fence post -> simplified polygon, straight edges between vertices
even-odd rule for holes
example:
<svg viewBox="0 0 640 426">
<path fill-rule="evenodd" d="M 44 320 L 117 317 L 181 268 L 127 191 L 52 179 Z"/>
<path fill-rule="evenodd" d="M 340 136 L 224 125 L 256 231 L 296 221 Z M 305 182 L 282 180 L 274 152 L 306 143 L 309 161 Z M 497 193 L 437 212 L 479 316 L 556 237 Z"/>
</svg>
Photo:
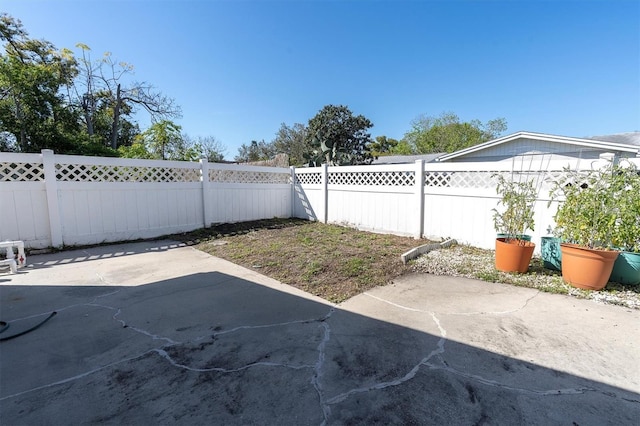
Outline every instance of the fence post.
<svg viewBox="0 0 640 426">
<path fill-rule="evenodd" d="M 295 212 L 295 199 L 296 189 L 295 191 L 296 179 L 295 166 L 290 166 L 290 171 L 291 193 L 290 215 L 290 219 L 296 217 Z"/>
<path fill-rule="evenodd" d="M 321 180 L 323 199 L 323 213 L 322 220 L 324 224 L 328 223 L 328 165 L 325 163 L 321 165 L 322 169 L 321 174 Z"/>
<path fill-rule="evenodd" d="M 212 222 L 211 218 L 210 193 L 209 168 L 208 158 L 202 157 L 199 162 L 200 162 L 200 179 L 202 183 L 203 216 L 203 225 L 205 228 L 210 226 Z"/>
<path fill-rule="evenodd" d="M 417 219 L 414 236 L 415 239 L 422 239 L 424 228 L 424 212 L 425 208 L 424 203 L 424 160 L 416 160 L 415 179 L 415 183 L 414 181 L 415 188 Z"/>
<path fill-rule="evenodd" d="M 45 191 L 47 202 L 51 242 L 51 246 L 57 248 L 63 246 L 63 238 L 61 220 L 58 198 L 58 191 L 55 164 L 54 150 L 43 149 L 41 152 L 45 182 Z"/>
</svg>

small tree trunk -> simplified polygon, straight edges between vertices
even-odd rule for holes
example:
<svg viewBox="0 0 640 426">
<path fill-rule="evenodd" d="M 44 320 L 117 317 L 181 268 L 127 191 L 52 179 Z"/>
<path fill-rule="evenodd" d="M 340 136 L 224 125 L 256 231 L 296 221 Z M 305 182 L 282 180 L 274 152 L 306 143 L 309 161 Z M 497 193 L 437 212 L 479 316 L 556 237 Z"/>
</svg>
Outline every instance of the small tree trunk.
<svg viewBox="0 0 640 426">
<path fill-rule="evenodd" d="M 92 123 L 94 109 L 93 106 L 93 100 L 86 97 L 82 101 L 82 106 L 88 134 L 91 137 L 94 133 L 93 121 Z"/>
<path fill-rule="evenodd" d="M 16 114 L 18 121 L 20 124 L 20 138 L 18 142 L 21 152 L 27 152 L 27 141 L 26 126 L 24 122 L 24 115 L 23 115 L 20 101 L 14 96 L 14 101 L 16 108 Z"/>
<path fill-rule="evenodd" d="M 121 102 L 122 102 L 121 97 L 121 87 L 118 83 L 116 94 L 116 101 L 114 107 L 114 114 L 112 126 L 112 135 L 111 146 L 113 149 L 117 149 L 118 128 L 119 124 L 119 118 Z"/>
</svg>

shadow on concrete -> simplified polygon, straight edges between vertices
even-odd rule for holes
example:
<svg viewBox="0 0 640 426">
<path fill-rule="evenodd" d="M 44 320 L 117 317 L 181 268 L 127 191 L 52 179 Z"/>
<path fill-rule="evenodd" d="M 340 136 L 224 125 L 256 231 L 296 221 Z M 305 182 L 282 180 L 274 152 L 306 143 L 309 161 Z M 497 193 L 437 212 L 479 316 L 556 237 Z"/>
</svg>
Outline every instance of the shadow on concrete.
<svg viewBox="0 0 640 426">
<path fill-rule="evenodd" d="M 40 255 L 27 256 L 27 267 L 19 269 L 19 273 L 26 273 L 31 269 L 36 269 L 49 268 L 57 265 L 91 261 L 96 260 L 103 260 L 146 253 L 166 251 L 187 245 L 174 240 L 162 239 L 156 240 L 142 240 L 138 242 L 126 243 L 119 242 L 107 243 L 95 246 L 71 247 L 63 251 L 58 251 L 46 254 L 47 260 L 41 262 L 33 263 L 32 259 Z M 9 270 L 0 270 L 0 280 L 5 273 L 9 277 Z"/>
<path fill-rule="evenodd" d="M 402 325 L 376 319 L 219 272 L 192 274 L 135 287 L 92 286 L 0 285 L 0 319 L 11 323 L 10 333 L 30 327 L 55 310 L 58 315 L 34 332 L 0 344 L 0 418 L 2 424 L 62 424 L 95 423 L 120 424 L 447 424 L 618 424 L 636 424 L 640 410 L 640 397 L 637 393 L 446 339 L 446 324 L 433 315 L 415 312 L 414 323 Z"/>
</svg>

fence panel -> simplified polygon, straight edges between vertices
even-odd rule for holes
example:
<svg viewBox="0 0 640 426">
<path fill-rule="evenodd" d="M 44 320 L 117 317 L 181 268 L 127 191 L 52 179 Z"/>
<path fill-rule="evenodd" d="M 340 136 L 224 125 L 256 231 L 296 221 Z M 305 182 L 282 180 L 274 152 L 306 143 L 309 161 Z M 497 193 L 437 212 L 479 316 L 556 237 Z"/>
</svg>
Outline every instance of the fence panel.
<svg viewBox="0 0 640 426">
<path fill-rule="evenodd" d="M 291 217 L 292 204 L 291 183 L 291 174 L 289 169 L 268 167 L 215 164 L 211 164 L 209 171 L 209 191 L 207 195 L 212 205 L 212 217 L 208 218 L 207 224 L 216 223 L 228 223 L 272 218 L 277 217 Z"/>
<path fill-rule="evenodd" d="M 16 154 L 8 155 L 0 153 L 0 241 L 9 240 L 25 240 L 33 241 L 35 246 L 42 247 L 49 245 L 50 238 L 49 231 L 49 220 L 44 180 L 44 170 L 41 156 L 37 154 Z"/>
<path fill-rule="evenodd" d="M 428 237 L 454 238 L 460 242 L 482 248 L 492 249 L 495 245 L 496 233 L 493 220 L 493 210 L 497 205 L 500 198 L 496 192 L 496 174 L 502 174 L 519 181 L 529 180 L 533 182 L 538 194 L 534 207 L 535 230 L 527 232 L 536 244 L 536 253 L 540 250 L 540 238 L 550 233 L 555 225 L 553 217 L 557 209 L 558 202 L 549 203 L 549 192 L 555 183 L 565 172 L 565 168 L 576 169 L 590 169 L 604 164 L 602 160 L 583 161 L 570 159 L 554 160 L 544 156 L 525 156 L 516 158 L 511 162 L 426 164 L 424 194 L 425 198 L 424 235 Z"/>
<path fill-rule="evenodd" d="M 419 211 L 416 206 L 415 187 L 415 176 L 416 166 L 412 164 L 392 165 L 327 167 L 325 172 L 322 168 L 296 169 L 295 203 L 294 216 L 312 220 L 318 220 L 350 226 L 369 231 L 402 235 L 414 235 Z"/>
<path fill-rule="evenodd" d="M 300 218 L 313 221 L 324 221 L 323 211 L 325 196 L 322 183 L 322 175 L 321 168 L 315 168 L 294 169 L 293 204 L 292 213 L 294 217 Z"/>
<path fill-rule="evenodd" d="M 95 183 L 65 182 L 58 184 L 58 195 L 60 202 L 60 213 L 64 244 L 68 245 L 89 244 L 145 238 L 150 238 L 171 233 L 184 232 L 203 227 L 202 191 L 199 182 L 138 183 Z"/>
<path fill-rule="evenodd" d="M 513 179 L 533 179 L 539 194 L 535 207 L 535 230 L 532 234 L 535 241 L 552 229 L 557 202 L 548 206 L 549 190 L 567 167 L 584 170 L 600 167 L 605 160 L 552 160 L 544 155 L 516 158 L 512 162 L 468 163 L 440 163 L 287 169 L 280 168 L 185 162 L 142 160 L 55 155 L 49 150 L 39 154 L 0 153 L 0 240 L 23 240 L 28 247 L 87 244 L 161 236 L 169 233 L 189 231 L 215 223 L 232 222 L 291 216 L 346 225 L 377 232 L 433 237 L 450 237 L 479 247 L 492 248 L 495 240 L 492 212 L 499 199 L 495 191 L 496 173 L 507 174 Z M 634 163 L 640 167 L 640 159 L 630 159 Z"/>
<path fill-rule="evenodd" d="M 231 222 L 291 216 L 292 198 L 290 169 L 187 162 L 56 155 L 46 150 L 39 154 L 0 153 L 0 240 L 22 240 L 31 248 L 64 245 L 78 245 L 146 238 L 193 230 L 219 222 Z"/>
<path fill-rule="evenodd" d="M 55 168 L 63 241 L 67 245 L 91 244 L 154 237 L 171 233 L 189 231 L 204 226 L 199 163 L 55 155 Z"/>
</svg>

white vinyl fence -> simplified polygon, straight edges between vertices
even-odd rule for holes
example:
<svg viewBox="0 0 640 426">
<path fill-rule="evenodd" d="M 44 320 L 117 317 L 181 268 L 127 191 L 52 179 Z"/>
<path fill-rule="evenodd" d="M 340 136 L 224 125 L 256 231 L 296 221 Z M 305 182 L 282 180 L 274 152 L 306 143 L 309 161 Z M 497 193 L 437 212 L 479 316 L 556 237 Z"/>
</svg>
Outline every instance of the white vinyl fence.
<svg viewBox="0 0 640 426">
<path fill-rule="evenodd" d="M 0 153 L 0 240 L 22 240 L 30 248 L 86 244 L 147 238 L 202 228 L 215 223 L 234 222 L 280 217 L 295 217 L 350 226 L 369 231 L 427 238 L 450 238 L 482 248 L 493 248 L 496 234 L 493 226 L 492 211 L 498 203 L 495 173 L 503 173 L 517 180 L 532 179 L 539 193 L 535 208 L 535 231 L 531 233 L 536 243 L 554 227 L 553 218 L 557 205 L 547 206 L 549 191 L 565 168 L 589 169 L 600 167 L 607 160 L 550 160 L 543 155 L 516 158 L 513 162 L 459 163 L 424 163 L 420 161 L 411 164 L 302 168 L 290 169 L 195 162 L 183 162 L 56 155 L 45 149 L 41 154 Z M 640 167 L 640 159 L 633 159 L 635 163 Z"/>
<path fill-rule="evenodd" d="M 460 242 L 483 248 L 494 248 L 496 233 L 493 223 L 493 211 L 499 199 L 496 190 L 496 173 L 504 174 L 516 180 L 532 180 L 538 191 L 538 198 L 535 204 L 535 230 L 530 232 L 539 252 L 540 237 L 550 234 L 554 227 L 553 217 L 557 208 L 557 202 L 549 204 L 549 193 L 555 181 L 564 173 L 565 168 L 587 170 L 602 167 L 608 160 L 551 160 L 547 155 L 517 157 L 512 161 L 499 162 L 447 163 L 424 163 L 418 160 L 415 164 L 344 167 L 325 167 L 295 170 L 294 211 L 296 217 L 346 225 L 369 231 L 428 238 L 454 238 Z M 634 163 L 640 167 L 640 159 L 631 159 Z"/>
<path fill-rule="evenodd" d="M 37 248 L 50 246 L 77 245 L 148 238 L 202 228 L 213 223 L 242 221 L 291 216 L 290 169 L 206 163 L 144 160 L 60 155 L 54 155 L 52 151 L 45 150 L 40 154 L 0 153 L 0 240 L 23 240 L 28 247 Z"/>
</svg>

